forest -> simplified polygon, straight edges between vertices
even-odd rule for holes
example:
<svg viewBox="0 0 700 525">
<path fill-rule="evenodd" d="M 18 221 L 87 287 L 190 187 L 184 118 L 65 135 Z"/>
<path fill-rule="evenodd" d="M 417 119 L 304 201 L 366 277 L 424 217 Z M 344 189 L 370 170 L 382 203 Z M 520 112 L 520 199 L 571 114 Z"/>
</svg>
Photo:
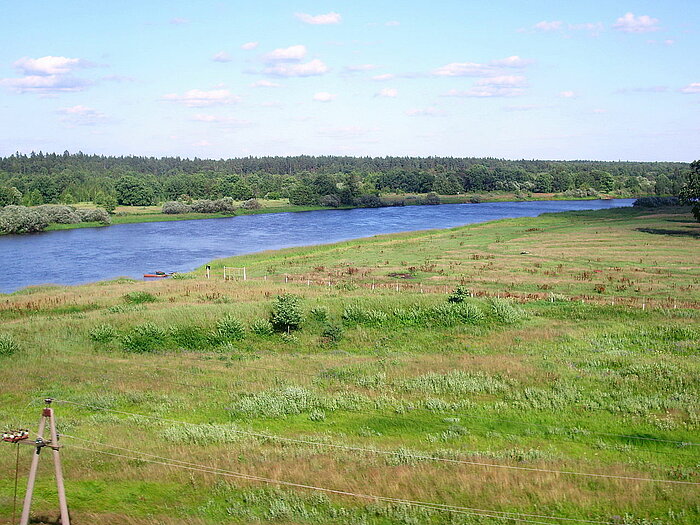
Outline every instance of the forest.
<svg viewBox="0 0 700 525">
<path fill-rule="evenodd" d="M 644 195 L 676 195 L 687 179 L 689 164 L 677 162 L 639 162 L 508 160 L 493 158 L 300 156 L 288 157 L 250 157 L 214 160 L 194 158 L 90 155 L 66 152 L 62 154 L 48 153 L 15 154 L 0 158 L 0 205 L 21 204 L 28 206 L 55 203 L 93 202 L 109 209 L 111 204 L 146 205 L 175 200 L 232 198 L 238 200 L 254 198 L 289 198 L 292 204 L 357 205 L 361 198 L 384 193 L 435 193 L 445 195 L 494 192 L 531 193 L 561 193 L 575 198 L 605 195 L 634 197 Z"/>
</svg>

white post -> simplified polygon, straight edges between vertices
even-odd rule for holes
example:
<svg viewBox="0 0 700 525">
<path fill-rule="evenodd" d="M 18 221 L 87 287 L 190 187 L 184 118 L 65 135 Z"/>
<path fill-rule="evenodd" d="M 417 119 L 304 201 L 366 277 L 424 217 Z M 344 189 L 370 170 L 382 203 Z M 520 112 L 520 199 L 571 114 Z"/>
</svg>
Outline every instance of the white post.
<svg viewBox="0 0 700 525">
<path fill-rule="evenodd" d="M 223 269 L 224 280 L 227 280 L 226 269 L 228 267 L 224 266 Z"/>
<path fill-rule="evenodd" d="M 245 281 L 247 280 L 246 267 L 243 267 L 243 280 Z"/>
<path fill-rule="evenodd" d="M 288 275 L 285 274 L 285 283 L 289 282 L 288 281 Z"/>
</svg>

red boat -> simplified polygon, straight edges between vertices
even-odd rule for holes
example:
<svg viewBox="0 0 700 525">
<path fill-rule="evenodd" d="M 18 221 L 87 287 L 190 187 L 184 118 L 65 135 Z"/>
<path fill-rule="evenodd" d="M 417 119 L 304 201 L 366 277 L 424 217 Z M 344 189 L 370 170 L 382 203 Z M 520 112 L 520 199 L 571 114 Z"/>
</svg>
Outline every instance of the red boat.
<svg viewBox="0 0 700 525">
<path fill-rule="evenodd" d="M 169 273 L 159 271 L 152 273 L 144 274 L 143 277 L 148 278 L 160 278 L 169 277 L 173 273 Z"/>
</svg>

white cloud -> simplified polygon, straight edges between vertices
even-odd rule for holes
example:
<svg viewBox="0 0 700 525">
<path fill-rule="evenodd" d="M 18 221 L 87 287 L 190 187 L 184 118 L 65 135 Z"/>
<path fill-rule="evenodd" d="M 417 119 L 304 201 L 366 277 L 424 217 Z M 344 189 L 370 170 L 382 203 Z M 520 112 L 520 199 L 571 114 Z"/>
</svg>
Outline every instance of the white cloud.
<svg viewBox="0 0 700 525">
<path fill-rule="evenodd" d="M 576 97 L 576 93 L 573 91 L 569 91 L 563 91 L 559 93 L 559 97 L 564 98 L 574 98 Z"/>
<path fill-rule="evenodd" d="M 482 86 L 513 87 L 524 87 L 527 83 L 525 76 L 513 75 L 506 75 L 504 76 L 490 77 L 482 79 L 476 82 L 477 85 Z"/>
<path fill-rule="evenodd" d="M 410 109 L 405 112 L 407 116 L 414 117 L 420 117 L 425 116 L 427 117 L 444 116 L 445 112 L 436 108 L 431 106 L 431 107 L 419 109 Z"/>
<path fill-rule="evenodd" d="M 330 102 L 336 98 L 337 96 L 336 94 L 332 94 L 327 92 L 318 92 L 313 95 L 313 100 L 319 102 Z"/>
<path fill-rule="evenodd" d="M 46 94 L 55 93 L 81 91 L 92 83 L 86 80 L 64 75 L 51 75 L 45 76 L 31 75 L 26 77 L 0 79 L 0 84 L 20 93 L 31 92 Z"/>
<path fill-rule="evenodd" d="M 28 92 L 47 94 L 78 91 L 93 83 L 90 81 L 70 76 L 74 70 L 80 68 L 93 67 L 93 64 L 83 59 L 58 56 L 46 56 L 38 58 L 23 57 L 14 62 L 14 67 L 25 76 L 18 78 L 10 78 L 0 79 L 0 84 L 21 93 Z"/>
<path fill-rule="evenodd" d="M 632 33 L 643 33 L 656 31 L 660 28 L 658 26 L 659 20 L 646 15 L 636 16 L 633 13 L 629 12 L 622 17 L 618 18 L 613 26 L 613 28 L 623 32 Z"/>
<path fill-rule="evenodd" d="M 500 67 L 517 68 L 522 68 L 532 64 L 532 60 L 522 58 L 516 55 L 501 59 L 488 62 L 490 66 Z"/>
<path fill-rule="evenodd" d="M 181 103 L 188 107 L 206 107 L 218 105 L 225 105 L 235 103 L 239 101 L 240 97 L 231 93 L 229 90 L 221 89 L 206 91 L 196 89 L 192 89 L 181 95 L 175 94 L 167 94 L 162 97 L 164 100 Z"/>
<path fill-rule="evenodd" d="M 265 88 L 274 88 L 282 86 L 278 83 L 267 80 L 262 79 L 252 83 L 250 86 L 256 88 L 262 87 Z"/>
<path fill-rule="evenodd" d="M 252 123 L 250 121 L 237 119 L 230 117 L 226 117 L 207 114 L 197 114 L 193 116 L 192 115 L 191 120 L 199 122 L 222 124 L 229 126 L 237 126 L 241 127 L 250 125 Z"/>
<path fill-rule="evenodd" d="M 483 76 L 487 74 L 491 71 L 488 67 L 482 64 L 470 62 L 453 62 L 440 67 L 434 70 L 432 75 L 439 76 L 445 76 L 449 77 L 460 76 Z"/>
<path fill-rule="evenodd" d="M 596 108 L 591 111 L 595 114 L 602 114 L 607 113 L 607 110 L 605 109 L 600 108 Z"/>
<path fill-rule="evenodd" d="M 392 21 L 387 21 L 384 25 L 389 27 L 393 27 L 400 26 L 401 24 L 400 22 L 395 20 L 390 20 Z"/>
<path fill-rule="evenodd" d="M 692 83 L 685 87 L 680 89 L 680 92 L 686 94 L 699 94 L 700 92 L 700 82 L 695 82 L 697 83 Z"/>
<path fill-rule="evenodd" d="M 397 97 L 398 94 L 398 90 L 394 88 L 384 88 L 375 94 L 375 96 L 380 97 L 384 97 L 393 98 Z"/>
<path fill-rule="evenodd" d="M 542 21 L 537 23 L 532 27 L 536 30 L 547 32 L 553 31 L 557 31 L 562 29 L 563 23 L 562 21 Z"/>
<path fill-rule="evenodd" d="M 296 13 L 295 16 L 297 19 L 305 23 L 313 25 L 323 25 L 336 24 L 340 23 L 342 19 L 341 15 L 335 12 L 331 12 L 326 14 L 312 15 L 304 13 Z"/>
<path fill-rule="evenodd" d="M 177 18 L 172 18 L 169 22 L 170 24 L 175 25 L 182 25 L 187 24 L 191 21 L 190 20 L 185 18 L 175 17 Z"/>
<path fill-rule="evenodd" d="M 212 60 L 216 62 L 229 62 L 233 59 L 232 58 L 228 53 L 224 51 L 220 51 L 213 55 Z"/>
<path fill-rule="evenodd" d="M 328 66 L 320 60 L 316 59 L 306 63 L 293 64 L 279 63 L 264 69 L 264 73 L 275 76 L 284 77 L 304 77 L 321 75 L 329 71 Z"/>
<path fill-rule="evenodd" d="M 496 85 L 478 85 L 466 90 L 461 90 L 452 89 L 443 95 L 449 97 L 469 97 L 480 98 L 503 97 L 510 97 L 520 95 L 523 93 L 523 89 L 518 87 L 508 87 Z"/>
<path fill-rule="evenodd" d="M 639 93 L 661 93 L 669 91 L 667 86 L 651 86 L 649 87 L 622 88 L 615 91 L 616 94 Z"/>
<path fill-rule="evenodd" d="M 303 59 L 307 52 L 307 48 L 303 45 L 295 45 L 287 48 L 278 48 L 265 55 L 264 58 L 267 62 L 288 61 L 299 61 Z"/>
<path fill-rule="evenodd" d="M 202 140 L 192 143 L 192 146 L 199 147 L 207 147 L 212 146 L 212 143 L 206 140 Z"/>
<path fill-rule="evenodd" d="M 257 42 L 248 42 L 241 45 L 241 49 L 246 50 L 252 50 L 258 47 L 259 43 L 259 42 L 255 41 Z"/>
<path fill-rule="evenodd" d="M 36 59 L 27 57 L 22 57 L 13 63 L 14 67 L 26 75 L 59 75 L 66 74 L 77 68 L 84 67 L 90 67 L 92 64 L 82 59 L 76 58 L 70 58 L 59 56 L 47 56 Z"/>
<path fill-rule="evenodd" d="M 92 126 L 108 120 L 106 115 L 92 108 L 81 105 L 76 105 L 76 106 L 62 108 L 56 111 L 62 115 L 61 121 L 76 125 Z"/>
<path fill-rule="evenodd" d="M 516 55 L 502 59 L 491 61 L 486 64 L 470 62 L 456 62 L 450 63 L 433 70 L 432 74 L 436 76 L 456 77 L 457 76 L 472 76 L 479 77 L 495 75 L 502 71 L 505 68 L 523 68 L 533 62 L 531 60 L 523 59 Z"/>
<path fill-rule="evenodd" d="M 393 74 L 379 74 L 381 75 L 376 75 L 372 77 L 372 80 L 379 81 L 384 81 L 393 79 L 396 76 Z"/>
</svg>

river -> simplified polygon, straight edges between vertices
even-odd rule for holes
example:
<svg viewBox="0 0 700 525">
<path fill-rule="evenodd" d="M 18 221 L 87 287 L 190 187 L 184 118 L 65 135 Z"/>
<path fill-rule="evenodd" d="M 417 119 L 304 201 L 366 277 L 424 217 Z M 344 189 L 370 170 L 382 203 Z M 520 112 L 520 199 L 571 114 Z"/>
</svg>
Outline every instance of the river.
<svg viewBox="0 0 700 525">
<path fill-rule="evenodd" d="M 292 213 L 249 215 L 219 219 L 123 224 L 106 227 L 65 230 L 24 235 L 0 235 L 0 293 L 9 293 L 27 286 L 48 283 L 70 285 L 110 279 L 122 276 L 141 278 L 144 273 L 155 271 L 182 272 L 190 271 L 212 259 L 279 248 L 327 243 L 382 234 L 427 229 L 439 229 L 505 218 L 535 216 L 549 212 L 611 208 L 632 205 L 633 199 L 609 200 L 504 202 L 492 203 L 397 207 L 372 209 L 332 210 Z"/>
</svg>

